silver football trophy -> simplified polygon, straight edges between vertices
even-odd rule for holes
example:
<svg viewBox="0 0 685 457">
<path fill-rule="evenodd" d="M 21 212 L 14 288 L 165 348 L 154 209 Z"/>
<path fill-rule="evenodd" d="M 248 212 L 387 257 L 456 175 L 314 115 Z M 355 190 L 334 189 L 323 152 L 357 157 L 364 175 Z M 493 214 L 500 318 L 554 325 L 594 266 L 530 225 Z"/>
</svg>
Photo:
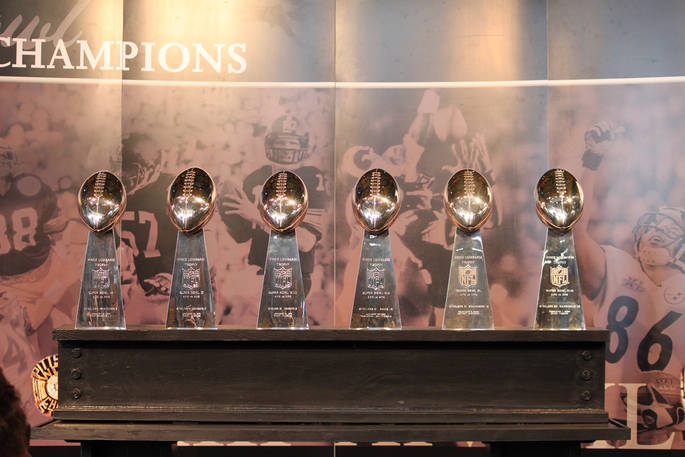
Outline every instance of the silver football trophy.
<svg viewBox="0 0 685 457">
<path fill-rule="evenodd" d="M 470 168 L 456 172 L 449 180 L 444 190 L 444 200 L 446 212 L 457 226 L 454 240 L 442 328 L 451 330 L 466 329 L 493 329 L 494 327 L 482 238 L 479 228 L 486 222 L 492 210 L 492 194 L 490 185 L 482 175 Z"/>
<path fill-rule="evenodd" d="M 126 204 L 126 193 L 122 182 L 113 174 L 107 171 L 99 171 L 85 180 L 81 186 L 77 197 L 80 216 L 90 230 L 86 249 L 81 288 L 75 326 L 80 329 L 99 328 L 126 329 L 122 300 L 119 268 L 116 253 L 116 247 L 113 228 L 123 214 Z"/>
<path fill-rule="evenodd" d="M 308 321 L 305 303 L 305 294 L 295 228 L 302 222 L 308 207 L 308 194 L 304 182 L 294 173 L 287 171 L 280 171 L 267 179 L 262 188 L 259 210 L 263 219 L 270 228 L 270 233 L 265 264 L 261 298 L 258 317 L 257 328 L 264 329 L 270 328 L 281 329 L 308 329 Z"/>
<path fill-rule="evenodd" d="M 539 217 L 548 228 L 542 264 L 541 282 L 537 307 L 535 325 L 535 329 L 582 330 L 586 328 L 582 306 L 578 270 L 573 237 L 571 230 L 581 215 L 583 207 L 583 192 L 576 178 L 570 172 L 560 169 L 551 169 L 543 174 L 536 186 L 536 210 Z"/>
<path fill-rule="evenodd" d="M 353 308 L 350 327 L 354 329 L 401 329 L 401 317 L 397 293 L 390 239 L 388 229 L 398 215 L 400 206 L 399 190 L 395 180 L 390 174 L 381 169 L 372 169 L 361 176 L 354 189 L 352 204 L 355 217 L 364 230 Z"/>
<path fill-rule="evenodd" d="M 178 175 L 173 181 L 168 189 L 167 210 L 173 224 L 179 231 L 177 238 L 168 311 L 166 324 L 166 328 L 212 329 L 216 328 L 215 310 L 207 257 L 203 227 L 210 220 L 216 205 L 216 195 L 215 186 L 210 176 L 201 168 L 189 168 Z"/>
</svg>

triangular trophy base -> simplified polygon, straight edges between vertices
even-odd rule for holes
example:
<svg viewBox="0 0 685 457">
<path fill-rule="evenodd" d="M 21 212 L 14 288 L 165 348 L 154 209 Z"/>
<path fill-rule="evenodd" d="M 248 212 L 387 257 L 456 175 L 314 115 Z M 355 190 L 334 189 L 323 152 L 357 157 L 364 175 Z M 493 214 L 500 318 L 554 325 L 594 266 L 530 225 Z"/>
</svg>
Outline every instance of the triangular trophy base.
<svg viewBox="0 0 685 457">
<path fill-rule="evenodd" d="M 355 329 L 379 329 L 394 330 L 401 329 L 401 317 L 397 293 L 390 239 L 387 230 L 378 234 L 372 234 L 365 231 L 362 246 L 358 271 L 355 296 L 350 328 Z"/>
<path fill-rule="evenodd" d="M 455 234 L 442 328 L 448 330 L 485 330 L 494 329 L 493 314 L 490 299 L 481 232 L 465 233 L 457 230 Z"/>
<path fill-rule="evenodd" d="M 178 232 L 176 247 L 166 327 L 176 329 L 216 329 L 214 303 L 203 230 L 191 233 Z"/>
<path fill-rule="evenodd" d="M 126 329 L 123 307 L 118 263 L 116 253 L 116 248 L 113 230 L 109 230 L 102 232 L 89 232 L 83 271 L 82 282 L 75 325 L 77 329 Z"/>
<path fill-rule="evenodd" d="M 536 314 L 535 329 L 550 330 L 585 330 L 586 328 L 582 304 L 577 262 L 572 231 L 564 232 L 548 229 L 543 257 L 540 287 Z"/>
<path fill-rule="evenodd" d="M 305 294 L 296 234 L 294 229 L 283 232 L 271 231 L 268 245 L 260 305 L 257 325 L 257 329 L 286 329 L 299 330 L 308 329 L 308 321 L 305 303 Z"/>
</svg>

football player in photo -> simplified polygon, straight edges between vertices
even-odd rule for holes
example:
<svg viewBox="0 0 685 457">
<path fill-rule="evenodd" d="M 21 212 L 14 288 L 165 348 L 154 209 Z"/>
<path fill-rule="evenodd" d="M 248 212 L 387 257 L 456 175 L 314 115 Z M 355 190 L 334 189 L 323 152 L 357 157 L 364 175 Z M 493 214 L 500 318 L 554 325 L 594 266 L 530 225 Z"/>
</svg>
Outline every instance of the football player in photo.
<svg viewBox="0 0 685 457">
<path fill-rule="evenodd" d="M 52 323 L 52 316 L 63 315 L 59 308 L 72 283 L 78 278 L 64 266 L 53 250 L 54 238 L 67 226 L 66 211 L 61 212 L 55 192 L 36 175 L 19 171 L 19 157 L 6 141 L 0 139 L 0 360 L 8 377 L 16 382 L 24 404 L 31 404 L 30 378 L 32 366 L 41 354 L 53 351 L 55 344 L 50 336 L 53 325 L 62 325 L 63 321 Z M 41 415 L 34 415 L 35 407 L 26 410 L 32 420 Z"/>
<path fill-rule="evenodd" d="M 303 164 L 306 160 L 311 147 L 309 135 L 298 118 L 291 114 L 284 114 L 274 120 L 264 139 L 264 151 L 269 162 L 250 173 L 243 179 L 242 186 L 237 186 L 230 183 L 225 183 L 220 202 L 221 217 L 231 237 L 238 243 L 250 243 L 247 264 L 254 267 L 257 275 L 262 276 L 265 262 L 269 236 L 267 225 L 260 216 L 257 205 L 259 201 L 262 186 L 268 177 L 281 170 L 288 170 L 298 175 L 305 183 L 309 198 L 309 206 L 304 221 L 297 229 L 297 234 L 305 293 L 309 296 L 316 275 L 315 250 L 317 243 L 322 238 L 324 229 L 324 210 L 328 207 L 331 197 L 328 182 L 328 174 L 316 166 Z M 318 325 L 316 307 L 311 307 L 308 312 L 311 325 Z M 317 290 L 323 286 L 317 281 L 314 285 Z"/>
<path fill-rule="evenodd" d="M 156 323 L 165 322 L 169 296 L 177 231 L 170 221 L 166 206 L 167 189 L 175 176 L 161 173 L 162 159 L 161 151 L 149 136 L 139 133 L 132 133 L 122 142 L 122 178 L 127 194 L 127 207 L 121 219 L 122 264 L 121 268 L 127 321 L 134 323 Z"/>
<path fill-rule="evenodd" d="M 589 235 L 588 226 L 593 216 L 601 221 L 602 215 L 594 213 L 592 205 L 588 204 L 584 215 L 574 229 L 576 248 L 583 292 L 591 301 L 586 307 L 586 314 L 594 326 L 609 329 L 610 340 L 606 356 L 606 383 L 638 383 L 642 385 L 639 389 L 637 401 L 638 425 L 638 443 L 643 444 L 656 444 L 666 441 L 674 430 L 685 430 L 683 406 L 680 391 L 685 345 L 682 338 L 685 331 L 685 209 L 672 207 L 661 207 L 645 213 L 635 221 L 633 232 L 633 253 L 608 245 L 601 245 Z M 593 126 L 585 135 L 585 151 L 582 159 L 583 173 L 580 180 L 588 203 L 592 202 L 599 182 L 604 179 L 610 179 L 607 161 L 617 163 L 621 160 L 619 139 L 623 137 L 626 128 L 603 121 Z M 626 420 L 626 398 L 610 394 L 608 389 L 606 406 L 612 418 Z"/>
</svg>

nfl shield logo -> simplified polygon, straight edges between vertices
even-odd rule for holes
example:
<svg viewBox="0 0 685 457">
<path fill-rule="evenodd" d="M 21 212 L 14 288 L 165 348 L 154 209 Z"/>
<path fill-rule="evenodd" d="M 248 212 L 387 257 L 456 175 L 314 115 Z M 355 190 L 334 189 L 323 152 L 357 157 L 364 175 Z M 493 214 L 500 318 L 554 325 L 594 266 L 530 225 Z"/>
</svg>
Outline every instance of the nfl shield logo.
<svg viewBox="0 0 685 457">
<path fill-rule="evenodd" d="M 192 264 L 188 264 L 187 267 L 182 269 L 182 284 L 184 289 L 196 289 L 199 287 L 200 277 L 200 271 L 199 267 Z"/>
<path fill-rule="evenodd" d="M 286 289 L 290 289 L 292 286 L 292 267 L 288 268 L 281 266 L 274 269 L 274 280 L 273 285 L 277 288 L 282 290 Z"/>
<path fill-rule="evenodd" d="M 374 290 L 384 289 L 384 284 L 385 270 L 379 265 L 372 265 L 367 268 L 367 288 Z"/>
<path fill-rule="evenodd" d="M 568 268 L 559 266 L 560 267 L 552 267 L 550 273 L 552 286 L 553 285 L 556 287 L 561 287 L 569 284 L 568 272 Z"/>
<path fill-rule="evenodd" d="M 462 287 L 471 287 L 477 285 L 477 266 L 469 265 L 459 266 L 459 282 Z"/>
<path fill-rule="evenodd" d="M 110 287 L 109 270 L 102 267 L 100 267 L 96 270 L 94 270 L 94 278 L 96 282 L 96 287 L 99 289 L 107 289 Z"/>
</svg>

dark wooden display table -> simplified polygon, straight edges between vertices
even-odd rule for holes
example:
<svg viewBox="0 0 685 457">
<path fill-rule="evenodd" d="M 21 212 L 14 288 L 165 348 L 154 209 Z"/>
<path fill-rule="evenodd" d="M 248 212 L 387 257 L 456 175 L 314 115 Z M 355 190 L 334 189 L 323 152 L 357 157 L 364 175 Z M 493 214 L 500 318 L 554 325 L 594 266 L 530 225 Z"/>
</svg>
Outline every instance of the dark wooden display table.
<svg viewBox="0 0 685 457">
<path fill-rule="evenodd" d="M 180 440 L 393 441 L 441 441 L 478 440 L 502 444 L 493 447 L 499 454 L 513 452 L 528 442 L 541 441 L 571 454 L 579 452 L 579 442 L 600 439 L 629 439 L 629 430 L 611 425 L 604 409 L 604 355 L 608 332 L 601 330 L 569 331 L 500 330 L 459 332 L 411 328 L 399 331 L 357 331 L 341 329 L 318 329 L 307 331 L 225 329 L 200 331 L 164 329 L 160 326 L 131 326 L 127 331 L 58 329 L 54 334 L 59 343 L 59 406 L 54 415 L 57 421 L 34 430 L 34 438 L 64 439 L 86 442 L 85 450 L 104 452 L 97 442 L 168 442 Z"/>
</svg>

